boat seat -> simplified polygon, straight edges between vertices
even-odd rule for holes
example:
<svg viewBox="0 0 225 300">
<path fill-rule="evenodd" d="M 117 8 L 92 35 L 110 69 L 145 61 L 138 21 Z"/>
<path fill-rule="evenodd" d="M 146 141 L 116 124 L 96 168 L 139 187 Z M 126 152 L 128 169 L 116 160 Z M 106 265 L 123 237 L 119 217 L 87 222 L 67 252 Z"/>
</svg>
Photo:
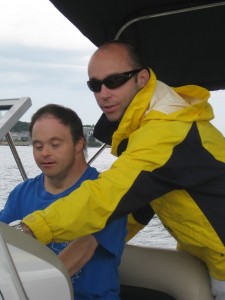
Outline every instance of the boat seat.
<svg viewBox="0 0 225 300">
<path fill-rule="evenodd" d="M 130 245 L 126 245 L 122 258 L 120 268 L 121 295 L 123 300 L 134 299 L 161 299 L 192 300 L 213 300 L 210 288 L 210 281 L 207 269 L 201 261 L 185 252 L 180 251 L 173 249 L 142 247 Z M 134 293 L 138 292 L 142 293 L 143 297 L 134 296 Z M 144 298 L 146 295 L 146 288 L 148 291 L 149 298 Z"/>
</svg>

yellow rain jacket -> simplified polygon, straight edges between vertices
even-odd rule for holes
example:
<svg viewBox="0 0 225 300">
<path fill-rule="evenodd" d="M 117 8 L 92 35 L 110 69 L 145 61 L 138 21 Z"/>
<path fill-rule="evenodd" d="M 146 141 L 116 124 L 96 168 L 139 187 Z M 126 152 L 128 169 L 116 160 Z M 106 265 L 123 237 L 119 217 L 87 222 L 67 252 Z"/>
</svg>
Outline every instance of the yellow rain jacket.
<svg viewBox="0 0 225 300">
<path fill-rule="evenodd" d="M 110 169 L 102 173 L 97 180 L 84 182 L 81 187 L 66 197 L 59 200 L 43 211 L 37 211 L 28 216 L 23 220 L 31 229 L 39 240 L 45 243 L 70 240 L 82 235 L 86 235 L 104 228 L 107 223 L 133 211 L 133 216 L 139 223 L 146 224 L 155 212 L 167 229 L 178 242 L 181 248 L 198 257 L 205 262 L 212 276 L 217 279 L 225 280 L 225 140 L 221 133 L 209 121 L 214 117 L 212 109 L 208 102 L 209 92 L 203 88 L 196 86 L 185 86 L 177 88 L 172 88 L 156 79 L 155 74 L 151 71 L 150 81 L 133 99 L 112 137 L 112 154 L 119 156 Z"/>
</svg>

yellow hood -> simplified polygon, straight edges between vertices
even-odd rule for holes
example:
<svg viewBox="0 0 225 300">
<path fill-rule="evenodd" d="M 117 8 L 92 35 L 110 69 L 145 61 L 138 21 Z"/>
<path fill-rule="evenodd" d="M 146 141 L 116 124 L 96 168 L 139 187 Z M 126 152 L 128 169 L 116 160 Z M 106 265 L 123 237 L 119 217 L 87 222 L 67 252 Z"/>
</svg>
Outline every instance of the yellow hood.
<svg viewBox="0 0 225 300">
<path fill-rule="evenodd" d="M 112 152 L 115 155 L 118 144 L 119 143 L 114 141 L 121 141 L 128 138 L 133 131 L 144 125 L 147 121 L 156 119 L 165 120 L 173 120 L 186 122 L 190 122 L 202 120 L 206 120 L 208 121 L 214 118 L 212 107 L 207 101 L 210 96 L 209 91 L 201 87 L 193 85 L 184 86 L 176 88 L 172 88 L 162 82 L 158 81 L 153 71 L 150 68 L 150 79 L 146 86 L 140 90 L 130 104 L 121 121 L 118 128 L 113 135 Z"/>
</svg>

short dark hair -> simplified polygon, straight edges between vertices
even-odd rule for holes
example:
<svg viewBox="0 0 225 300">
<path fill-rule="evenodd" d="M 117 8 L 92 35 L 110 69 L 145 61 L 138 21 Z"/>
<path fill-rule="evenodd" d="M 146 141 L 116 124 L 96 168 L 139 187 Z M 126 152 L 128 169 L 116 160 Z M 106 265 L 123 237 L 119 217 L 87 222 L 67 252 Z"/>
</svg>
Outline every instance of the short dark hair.
<svg viewBox="0 0 225 300">
<path fill-rule="evenodd" d="M 99 47 L 100 49 L 103 48 L 108 45 L 114 44 L 123 45 L 127 50 L 128 54 L 130 57 L 134 65 L 134 69 L 135 68 L 139 69 L 144 68 L 142 69 L 147 68 L 147 65 L 146 65 L 143 57 L 140 52 L 140 51 L 135 43 L 131 41 L 119 39 L 117 40 L 110 40 L 105 42 Z"/>
<path fill-rule="evenodd" d="M 34 124 L 37 120 L 43 117 L 43 116 L 50 115 L 61 121 L 61 123 L 62 123 L 70 128 L 72 138 L 75 144 L 81 137 L 85 139 L 83 129 L 83 125 L 81 120 L 76 113 L 76 112 L 69 108 L 60 105 L 54 104 L 49 104 L 42 107 L 36 111 L 33 115 L 31 119 L 31 121 L 29 125 L 29 131 L 32 138 L 32 132 Z"/>
</svg>

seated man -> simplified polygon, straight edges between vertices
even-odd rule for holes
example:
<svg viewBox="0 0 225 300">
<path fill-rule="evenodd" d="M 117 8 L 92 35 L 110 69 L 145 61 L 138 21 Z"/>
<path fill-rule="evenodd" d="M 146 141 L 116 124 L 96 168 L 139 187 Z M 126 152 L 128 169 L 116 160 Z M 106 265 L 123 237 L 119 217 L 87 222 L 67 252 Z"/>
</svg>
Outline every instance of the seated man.
<svg viewBox="0 0 225 300">
<path fill-rule="evenodd" d="M 93 180 L 98 177 L 98 173 L 96 169 L 89 166 L 86 162 L 84 153 L 85 145 L 82 122 L 75 112 L 68 108 L 53 104 L 49 104 L 41 108 L 33 115 L 29 128 L 32 139 L 34 158 L 42 173 L 34 178 L 28 180 L 16 186 L 10 194 L 4 208 L 0 213 L 0 221 L 7 223 L 21 219 L 35 210 L 43 209 L 58 199 L 61 198 L 77 188 L 86 180 Z M 80 238 L 69 243 L 59 243 L 53 242 L 48 245 L 55 253 L 59 255 L 70 273 L 76 300 L 83 299 L 119 299 L 119 279 L 118 268 L 125 243 L 125 239 L 127 232 L 126 227 L 127 219 L 123 218 L 115 221 L 103 230 L 95 234 Z M 92 210 L 91 203 L 88 210 Z M 87 209 L 86 214 L 90 213 Z"/>
</svg>

